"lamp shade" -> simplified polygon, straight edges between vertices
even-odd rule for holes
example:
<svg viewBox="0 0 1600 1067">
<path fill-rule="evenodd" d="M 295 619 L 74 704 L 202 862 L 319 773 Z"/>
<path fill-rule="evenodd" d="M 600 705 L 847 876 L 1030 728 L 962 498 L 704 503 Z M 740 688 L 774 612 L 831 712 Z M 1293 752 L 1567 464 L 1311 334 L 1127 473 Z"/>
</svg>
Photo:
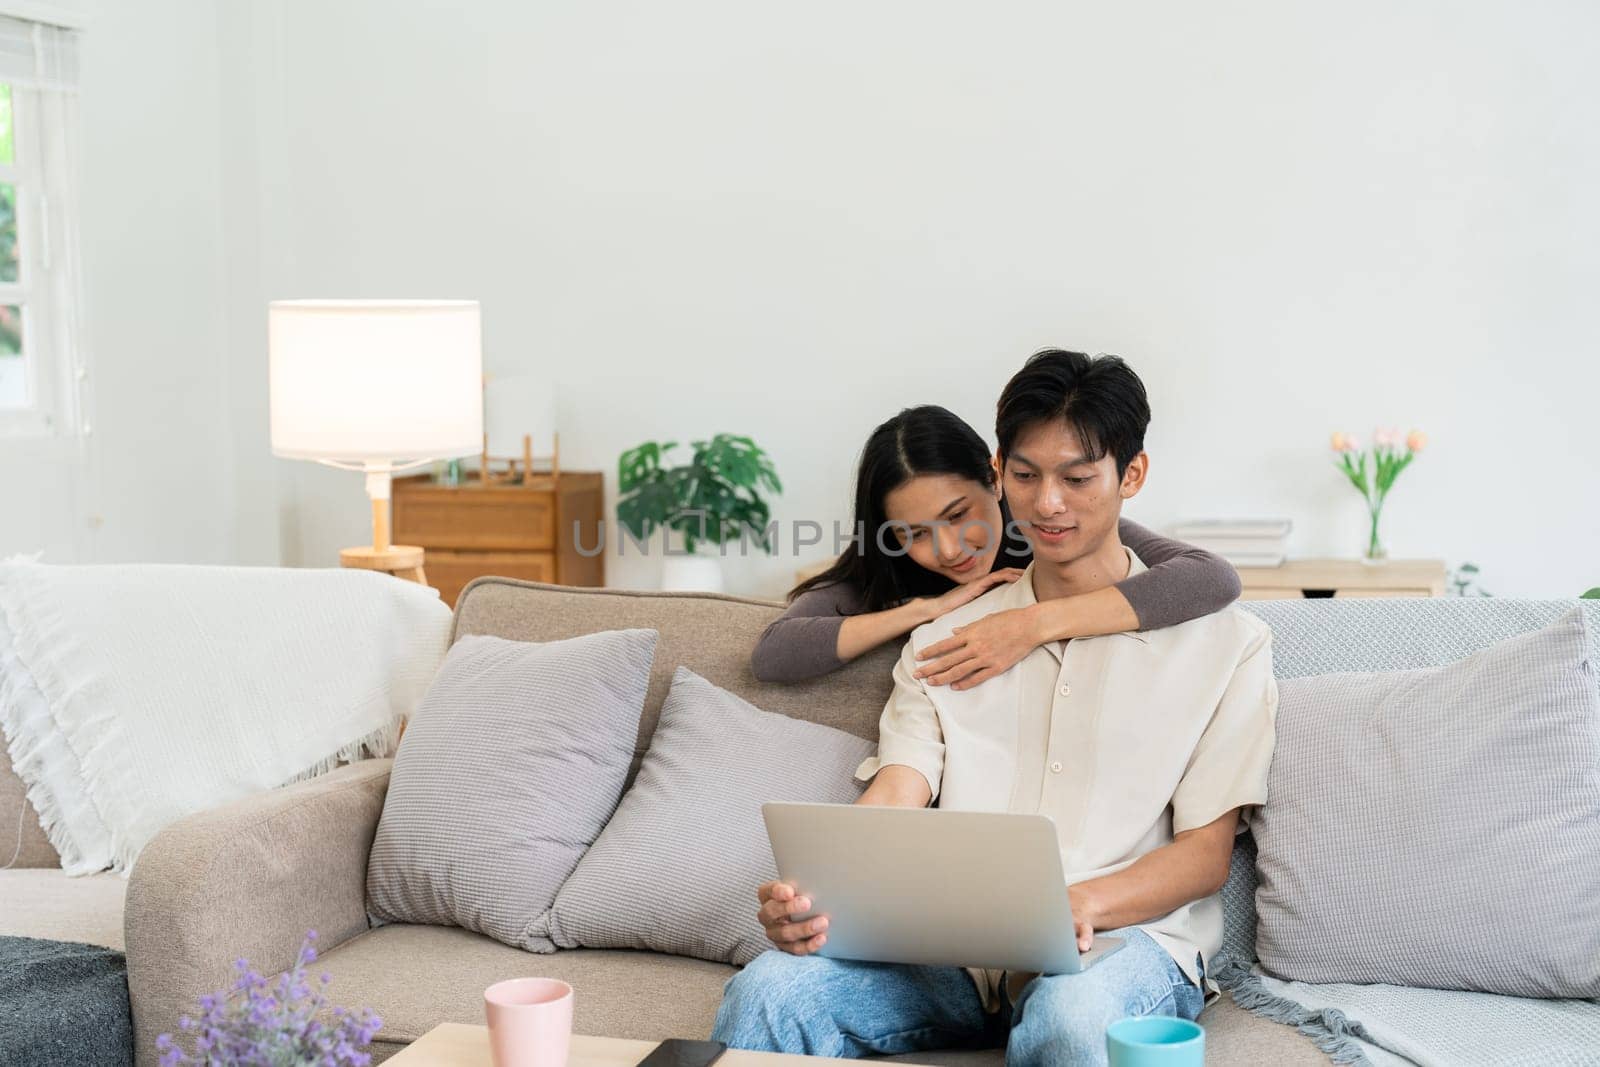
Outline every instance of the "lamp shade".
<svg viewBox="0 0 1600 1067">
<path fill-rule="evenodd" d="M 483 418 L 480 307 L 476 301 L 410 300 L 345 301 L 300 300 L 271 302 L 268 315 L 271 443 L 274 455 L 292 458 L 360 462 L 441 459 L 477 454 L 482 446 Z"/>
</svg>

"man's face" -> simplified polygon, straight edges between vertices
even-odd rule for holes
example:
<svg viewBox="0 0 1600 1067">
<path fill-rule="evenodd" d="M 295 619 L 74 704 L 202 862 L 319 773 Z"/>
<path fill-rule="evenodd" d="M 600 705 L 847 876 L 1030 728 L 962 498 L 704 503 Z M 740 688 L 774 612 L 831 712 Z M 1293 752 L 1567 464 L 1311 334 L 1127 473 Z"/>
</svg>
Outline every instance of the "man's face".
<svg viewBox="0 0 1600 1067">
<path fill-rule="evenodd" d="M 1122 501 L 1136 495 L 1142 486 L 1149 463 L 1145 452 L 1136 456 L 1119 479 L 1115 457 L 1108 453 L 1095 462 L 1087 459 L 1075 429 L 1061 419 L 1047 419 L 1029 426 L 1020 434 L 1004 464 L 1003 486 L 1013 516 L 1040 562 L 1067 563 L 1096 551 L 1113 531 L 1119 519 Z"/>
</svg>

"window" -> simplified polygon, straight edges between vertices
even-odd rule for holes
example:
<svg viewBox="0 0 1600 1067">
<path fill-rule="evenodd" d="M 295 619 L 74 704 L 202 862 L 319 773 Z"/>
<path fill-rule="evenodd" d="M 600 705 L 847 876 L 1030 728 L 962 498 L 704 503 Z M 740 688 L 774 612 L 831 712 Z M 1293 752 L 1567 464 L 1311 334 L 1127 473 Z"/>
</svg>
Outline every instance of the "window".
<svg viewBox="0 0 1600 1067">
<path fill-rule="evenodd" d="M 79 433 L 82 414 L 79 386 L 84 377 L 75 328 L 78 284 L 72 170 L 75 111 L 75 36 L 72 31 L 0 15 L 0 436 L 35 435 L 64 436 Z"/>
<path fill-rule="evenodd" d="M 16 198 L 18 177 L 15 156 L 12 91 L 9 84 L 0 84 L 0 407 L 15 409 L 27 407 L 32 396 L 22 340 L 21 315 L 26 302 L 18 260 Z"/>
</svg>

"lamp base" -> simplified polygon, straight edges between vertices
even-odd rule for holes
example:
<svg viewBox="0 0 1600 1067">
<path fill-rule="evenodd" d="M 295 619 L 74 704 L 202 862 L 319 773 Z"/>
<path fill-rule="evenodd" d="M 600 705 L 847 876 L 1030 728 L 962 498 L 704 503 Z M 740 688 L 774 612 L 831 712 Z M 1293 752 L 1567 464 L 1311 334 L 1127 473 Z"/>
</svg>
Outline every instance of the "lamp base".
<svg viewBox="0 0 1600 1067">
<path fill-rule="evenodd" d="M 386 572 L 400 578 L 426 585 L 423 547 L 394 545 L 381 550 L 368 545 L 342 549 L 340 553 L 340 566 Z"/>
</svg>

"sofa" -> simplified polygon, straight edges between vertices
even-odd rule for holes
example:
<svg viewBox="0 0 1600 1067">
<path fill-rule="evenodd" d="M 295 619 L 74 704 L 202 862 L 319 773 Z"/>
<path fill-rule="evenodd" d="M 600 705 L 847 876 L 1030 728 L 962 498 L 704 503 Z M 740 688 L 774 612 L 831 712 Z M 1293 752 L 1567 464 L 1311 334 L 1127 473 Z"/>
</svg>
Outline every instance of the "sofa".
<svg viewBox="0 0 1600 1067">
<path fill-rule="evenodd" d="M 196 995 L 228 985 L 234 960 L 243 956 L 268 973 L 289 967 L 307 929 L 315 929 L 334 1003 L 375 1009 L 385 1022 L 373 1048 L 377 1061 L 387 1058 L 441 1022 L 482 1022 L 482 988 L 502 978 L 535 974 L 564 978 L 577 989 L 575 1026 L 580 1032 L 629 1038 L 705 1037 L 732 966 L 641 951 L 570 950 L 539 957 L 457 928 L 370 924 L 365 904 L 366 865 L 388 786 L 391 761 L 372 760 L 180 820 L 158 834 L 141 856 L 126 886 L 125 916 L 119 877 L 63 878 L 7 764 L 0 763 L 0 825 L 23 825 L 18 858 L 32 867 L 0 871 L 0 932 L 125 945 L 139 1063 L 155 1063 L 155 1038 L 192 1007 Z M 681 664 L 766 710 L 816 721 L 871 739 L 888 690 L 895 648 L 883 648 L 830 676 L 800 685 L 762 684 L 750 673 L 749 656 L 757 635 L 782 609 L 777 603 L 719 595 L 578 589 L 488 577 L 471 583 L 458 602 L 453 635 L 492 634 L 516 640 L 546 641 L 609 629 L 649 627 L 661 633 L 636 744 L 634 769 L 647 747 L 674 669 Z M 1247 605 L 1272 624 L 1281 654 L 1279 676 L 1363 667 L 1378 670 L 1440 663 L 1546 621 L 1555 607 L 1532 602 L 1443 600 L 1410 602 L 1305 601 Z M 1294 1029 L 1245 1012 L 1224 995 L 1203 1012 L 1211 1063 L 1284 1065 L 1326 1063 L 1328 1058 Z M 1227 898 L 1231 943 L 1250 947 L 1253 938 L 1248 891 Z M 1001 1063 L 997 1050 L 977 1053 L 925 1053 L 906 1058 L 929 1063 Z"/>
<path fill-rule="evenodd" d="M 482 1022 L 482 989 L 502 978 L 534 974 L 560 977 L 576 987 L 576 1029 L 583 1033 L 643 1039 L 706 1037 L 732 966 L 641 951 L 569 950 L 539 957 L 460 929 L 409 925 L 370 926 L 365 905 L 366 864 L 389 781 L 390 760 L 352 764 L 327 775 L 181 820 L 159 834 L 140 857 L 128 886 L 125 927 L 129 983 L 140 1063 L 154 1063 L 154 1043 L 203 992 L 227 985 L 233 959 L 246 956 L 262 971 L 288 967 L 306 929 L 319 932 L 319 970 L 331 974 L 334 1003 L 371 1007 L 385 1020 L 373 1050 L 380 1062 L 441 1022 Z M 457 603 L 454 634 L 491 634 L 515 640 L 546 641 L 609 629 L 647 627 L 661 633 L 636 744 L 634 769 L 646 748 L 675 666 L 683 665 L 766 710 L 816 721 L 871 739 L 888 692 L 896 648 L 884 648 L 827 677 L 799 685 L 762 684 L 753 677 L 748 661 L 756 638 L 782 608 L 775 603 L 720 595 L 575 589 L 488 577 L 471 583 Z M 1291 1028 L 1259 1019 L 1222 997 L 1202 1015 L 1214 1063 L 1283 1065 L 1327 1063 L 1325 1055 Z M 922 1054 L 912 1058 L 930 1063 L 1001 1063 L 995 1052 Z"/>
</svg>

